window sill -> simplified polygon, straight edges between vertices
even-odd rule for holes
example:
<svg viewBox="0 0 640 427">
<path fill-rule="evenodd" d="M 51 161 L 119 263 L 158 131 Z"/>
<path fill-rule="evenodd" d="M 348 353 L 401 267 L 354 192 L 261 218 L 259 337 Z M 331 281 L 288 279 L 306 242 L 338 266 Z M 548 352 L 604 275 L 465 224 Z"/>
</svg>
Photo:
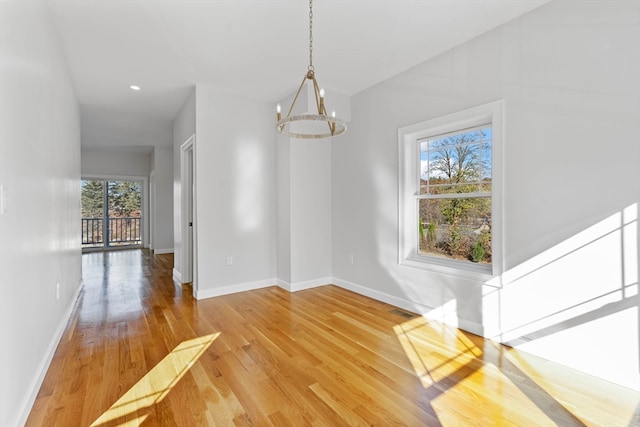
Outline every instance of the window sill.
<svg viewBox="0 0 640 427">
<path fill-rule="evenodd" d="M 470 263 L 424 256 L 413 255 L 400 260 L 400 264 L 409 267 L 416 268 L 441 274 L 478 281 L 486 282 L 493 278 L 493 268 L 491 265 Z"/>
</svg>

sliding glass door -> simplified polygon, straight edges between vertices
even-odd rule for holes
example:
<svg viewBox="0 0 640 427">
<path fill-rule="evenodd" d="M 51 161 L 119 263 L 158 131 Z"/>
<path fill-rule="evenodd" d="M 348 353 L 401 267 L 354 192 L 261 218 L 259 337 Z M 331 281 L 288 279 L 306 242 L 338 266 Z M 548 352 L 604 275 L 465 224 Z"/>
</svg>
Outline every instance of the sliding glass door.
<svg viewBox="0 0 640 427">
<path fill-rule="evenodd" d="M 82 201 L 82 248 L 102 248 L 140 246 L 142 242 L 142 232 L 141 215 L 142 207 L 141 182 L 122 180 L 85 179 L 81 180 Z"/>
</svg>

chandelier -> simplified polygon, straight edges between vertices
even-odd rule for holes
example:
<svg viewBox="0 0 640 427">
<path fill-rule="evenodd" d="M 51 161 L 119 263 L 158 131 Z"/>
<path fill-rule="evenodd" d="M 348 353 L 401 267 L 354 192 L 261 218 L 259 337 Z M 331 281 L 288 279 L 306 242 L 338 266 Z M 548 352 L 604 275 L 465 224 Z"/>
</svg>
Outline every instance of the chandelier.
<svg viewBox="0 0 640 427">
<path fill-rule="evenodd" d="M 279 103 L 277 106 L 277 120 L 276 129 L 281 133 L 289 137 L 307 139 L 316 139 L 327 138 L 345 133 L 347 129 L 345 122 L 335 116 L 335 111 L 328 115 L 324 102 L 324 90 L 320 88 L 316 79 L 313 63 L 313 4 L 313 0 L 309 0 L 309 63 L 306 74 L 305 74 L 288 111 L 286 117 L 282 118 L 281 107 Z M 313 113 L 295 115 L 291 115 L 297 100 L 307 80 L 311 80 L 317 114 Z M 292 129 L 295 123 L 307 123 L 303 126 L 297 126 Z"/>
</svg>

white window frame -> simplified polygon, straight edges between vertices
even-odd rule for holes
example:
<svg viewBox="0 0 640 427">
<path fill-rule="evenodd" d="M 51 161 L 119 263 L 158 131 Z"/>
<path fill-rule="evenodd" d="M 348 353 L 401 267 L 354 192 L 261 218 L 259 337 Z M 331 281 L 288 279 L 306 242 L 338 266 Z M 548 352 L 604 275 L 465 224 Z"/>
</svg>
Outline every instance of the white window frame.
<svg viewBox="0 0 640 427">
<path fill-rule="evenodd" d="M 500 100 L 444 116 L 403 127 L 398 129 L 399 161 L 399 227 L 398 264 L 476 280 L 486 281 L 501 273 L 503 264 L 502 239 L 503 218 L 502 195 L 502 151 L 504 135 L 503 101 Z M 418 253 L 418 214 L 416 206 L 416 200 L 420 192 L 420 172 L 419 167 L 420 151 L 419 144 L 422 139 L 453 132 L 463 131 L 482 124 L 490 124 L 492 131 L 492 259 L 491 265 L 445 259 Z"/>
</svg>

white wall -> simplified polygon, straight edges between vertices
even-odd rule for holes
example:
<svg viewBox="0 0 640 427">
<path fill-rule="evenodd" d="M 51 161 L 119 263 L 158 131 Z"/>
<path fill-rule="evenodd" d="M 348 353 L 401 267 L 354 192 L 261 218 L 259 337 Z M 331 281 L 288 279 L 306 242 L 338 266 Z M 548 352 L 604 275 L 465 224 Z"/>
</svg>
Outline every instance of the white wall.
<svg viewBox="0 0 640 427">
<path fill-rule="evenodd" d="M 44 2 L 2 2 L 0 17 L 0 95 L 0 185 L 6 189 L 6 202 L 0 217 L 0 350 L 0 426 L 22 425 L 25 421 L 67 320 L 81 284 L 80 189 L 80 114 L 73 86 Z M 59 299 L 55 293 L 59 282 Z"/>
<path fill-rule="evenodd" d="M 81 151 L 81 167 L 82 175 L 87 177 L 100 176 L 135 176 L 148 177 L 151 170 L 150 157 L 152 148 L 142 150 L 130 149 L 109 149 L 87 148 L 83 147 Z"/>
<path fill-rule="evenodd" d="M 289 287 L 292 282 L 291 271 L 291 158 L 291 143 L 290 138 L 278 133 L 276 139 L 276 193 L 277 201 L 276 208 L 277 212 L 276 237 L 276 276 L 284 287 Z"/>
<path fill-rule="evenodd" d="M 151 118 L 144 115 L 134 115 L 129 113 L 117 112 L 83 104 L 81 116 L 82 142 L 83 148 L 122 147 L 146 147 L 150 149 L 158 145 L 170 147 L 172 140 L 172 121 L 163 119 Z"/>
<path fill-rule="evenodd" d="M 477 333 L 500 339 L 542 356 L 634 388 L 640 387 L 637 219 L 640 194 L 640 91 L 639 6 L 637 1 L 554 1 L 490 32 L 352 97 L 352 120 L 349 133 L 333 144 L 333 274 L 339 284 L 431 314 Z M 397 265 L 397 232 L 398 128 L 500 99 L 505 99 L 506 141 L 504 149 L 504 273 L 489 285 Z M 350 253 L 355 254 L 355 265 L 346 262 Z"/>
<path fill-rule="evenodd" d="M 155 189 L 151 209 L 154 213 L 154 220 L 152 233 L 154 237 L 154 248 L 155 253 L 169 253 L 173 252 L 173 240 L 174 236 L 173 223 L 173 147 L 156 146 L 154 150 L 152 158 L 153 160 L 151 165 L 154 177 L 154 183 Z"/>
<path fill-rule="evenodd" d="M 291 233 L 291 285 L 323 279 L 330 280 L 331 272 L 331 149 L 331 142 L 327 140 L 313 141 L 306 140 L 301 141 L 291 140 L 291 147 Z M 319 282 L 325 284 L 327 280 Z"/>
<path fill-rule="evenodd" d="M 201 298 L 259 286 L 273 285 L 275 281 L 276 201 L 276 155 L 273 125 L 273 105 L 224 93 L 199 84 L 196 88 L 196 169 L 198 280 L 197 298 Z M 227 265 L 228 257 L 232 257 L 232 265 Z"/>
<path fill-rule="evenodd" d="M 331 140 L 298 140 L 278 135 L 277 142 L 277 270 L 279 285 L 290 291 L 332 282 L 331 281 Z"/>
<path fill-rule="evenodd" d="M 188 97 L 173 121 L 173 225 L 174 269 L 174 275 L 177 280 L 181 282 L 183 249 L 181 224 L 182 218 L 181 208 L 182 204 L 181 199 L 182 195 L 181 188 L 181 145 L 187 141 L 196 132 L 196 93 L 195 86 L 189 97 Z"/>
</svg>

